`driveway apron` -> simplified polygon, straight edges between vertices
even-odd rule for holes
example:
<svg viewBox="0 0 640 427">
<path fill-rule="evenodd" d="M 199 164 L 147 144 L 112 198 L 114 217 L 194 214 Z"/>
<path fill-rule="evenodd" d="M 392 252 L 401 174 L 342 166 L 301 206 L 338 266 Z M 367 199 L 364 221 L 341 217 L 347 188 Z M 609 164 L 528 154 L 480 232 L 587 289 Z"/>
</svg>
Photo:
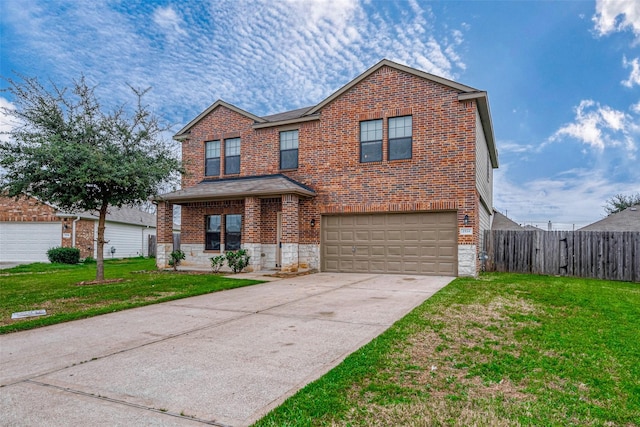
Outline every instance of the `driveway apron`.
<svg viewBox="0 0 640 427">
<path fill-rule="evenodd" d="M 452 277 L 361 274 L 318 273 L 154 305 L 28 331 L 0 336 L 0 425 L 15 426 L 121 425 L 186 426 L 208 425 L 229 426 L 249 426 L 305 385 L 323 375 L 350 354 L 371 340 L 451 281 Z"/>
</svg>

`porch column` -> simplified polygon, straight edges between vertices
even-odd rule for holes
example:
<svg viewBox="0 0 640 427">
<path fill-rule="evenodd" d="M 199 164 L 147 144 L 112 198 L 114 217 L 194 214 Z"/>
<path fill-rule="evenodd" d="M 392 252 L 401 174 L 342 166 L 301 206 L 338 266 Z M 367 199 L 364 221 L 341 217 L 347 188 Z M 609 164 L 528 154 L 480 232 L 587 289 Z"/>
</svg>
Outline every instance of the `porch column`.
<svg viewBox="0 0 640 427">
<path fill-rule="evenodd" d="M 167 268 L 170 255 L 173 250 L 173 204 L 169 202 L 158 202 L 157 213 L 156 246 L 156 264 L 158 268 Z"/>
<path fill-rule="evenodd" d="M 282 244 L 281 251 L 281 271 L 297 271 L 299 266 L 298 254 L 299 252 L 299 199 L 297 195 L 291 194 L 286 194 L 282 196 L 282 235 L 281 240 Z"/>
<path fill-rule="evenodd" d="M 244 208 L 243 247 L 247 252 L 250 257 L 249 266 L 245 269 L 248 271 L 257 271 L 261 270 L 261 256 L 262 252 L 261 243 L 261 199 L 254 197 L 245 198 Z"/>
</svg>

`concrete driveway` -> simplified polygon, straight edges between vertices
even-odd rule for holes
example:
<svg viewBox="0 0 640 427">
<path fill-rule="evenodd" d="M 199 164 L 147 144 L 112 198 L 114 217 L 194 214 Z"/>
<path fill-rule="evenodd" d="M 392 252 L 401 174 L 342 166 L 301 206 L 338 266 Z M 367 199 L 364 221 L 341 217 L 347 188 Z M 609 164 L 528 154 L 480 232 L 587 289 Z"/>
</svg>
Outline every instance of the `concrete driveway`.
<svg viewBox="0 0 640 427">
<path fill-rule="evenodd" d="M 0 424 L 8 426 L 122 425 L 193 426 L 208 424 L 222 426 L 246 426 L 254 422 L 305 385 L 321 376 L 451 281 L 451 277 L 319 273 L 129 310 L 48 327 L 0 336 Z"/>
</svg>

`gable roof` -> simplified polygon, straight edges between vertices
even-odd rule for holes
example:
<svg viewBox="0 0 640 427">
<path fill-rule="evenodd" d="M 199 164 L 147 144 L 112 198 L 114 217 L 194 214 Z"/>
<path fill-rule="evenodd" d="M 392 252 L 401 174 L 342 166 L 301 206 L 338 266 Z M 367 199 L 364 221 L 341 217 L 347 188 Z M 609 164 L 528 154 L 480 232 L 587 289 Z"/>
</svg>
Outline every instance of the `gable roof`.
<svg viewBox="0 0 640 427">
<path fill-rule="evenodd" d="M 491 230 L 523 230 L 524 228 L 517 223 L 506 216 L 495 210 L 494 211 L 494 216 L 492 221 Z"/>
<path fill-rule="evenodd" d="M 489 154 L 493 168 L 498 168 L 498 157 L 489 105 L 487 92 L 441 77 L 385 59 L 383 59 L 352 80 L 315 106 L 298 109 L 262 117 L 256 116 L 223 101 L 218 100 L 179 131 L 173 138 L 177 140 L 182 140 L 188 138 L 188 130 L 218 106 L 224 106 L 256 121 L 252 128 L 257 129 L 267 127 L 290 124 L 319 119 L 320 110 L 362 81 L 383 67 L 388 67 L 423 78 L 453 89 L 460 92 L 458 96 L 459 101 L 474 100 L 477 104 L 485 138 L 489 149 Z"/>
<path fill-rule="evenodd" d="M 435 82 L 462 92 L 479 92 L 477 89 L 428 73 L 403 65 L 394 62 L 387 59 L 384 59 L 373 66 L 339 89 L 327 98 L 308 111 L 307 114 L 314 114 L 331 102 L 383 67 L 386 66 Z"/>
<path fill-rule="evenodd" d="M 303 197 L 312 197 L 316 195 L 314 190 L 282 174 L 228 178 L 224 179 L 204 180 L 192 187 L 161 195 L 156 197 L 155 201 L 169 201 L 176 204 L 195 202 L 205 200 L 228 199 L 250 197 L 273 197 L 285 194 L 296 194 Z"/>
<path fill-rule="evenodd" d="M 203 118 L 220 106 L 222 106 L 244 116 L 253 120 L 256 122 L 261 123 L 266 121 L 265 119 L 248 112 L 237 107 L 224 101 L 219 99 L 211 105 L 195 118 L 192 120 L 173 136 L 173 139 L 178 140 L 182 140 L 188 137 L 189 130 Z"/>
<path fill-rule="evenodd" d="M 579 231 L 640 231 L 640 204 L 629 207 L 620 212 L 612 214 L 603 219 L 586 226 L 579 229 Z"/>
</svg>

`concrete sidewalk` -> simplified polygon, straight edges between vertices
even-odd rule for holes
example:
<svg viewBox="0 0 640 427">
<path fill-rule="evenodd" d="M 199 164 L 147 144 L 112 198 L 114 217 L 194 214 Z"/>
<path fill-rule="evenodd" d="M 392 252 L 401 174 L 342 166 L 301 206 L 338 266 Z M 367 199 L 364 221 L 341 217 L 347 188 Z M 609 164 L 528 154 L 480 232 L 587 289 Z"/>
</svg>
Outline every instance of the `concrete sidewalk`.
<svg viewBox="0 0 640 427">
<path fill-rule="evenodd" d="M 12 426 L 124 425 L 182 426 L 198 425 L 241 426 L 250 425 L 306 384 L 318 378 L 451 281 L 451 277 L 318 273 L 144 307 L 0 337 L 0 425 Z"/>
</svg>

